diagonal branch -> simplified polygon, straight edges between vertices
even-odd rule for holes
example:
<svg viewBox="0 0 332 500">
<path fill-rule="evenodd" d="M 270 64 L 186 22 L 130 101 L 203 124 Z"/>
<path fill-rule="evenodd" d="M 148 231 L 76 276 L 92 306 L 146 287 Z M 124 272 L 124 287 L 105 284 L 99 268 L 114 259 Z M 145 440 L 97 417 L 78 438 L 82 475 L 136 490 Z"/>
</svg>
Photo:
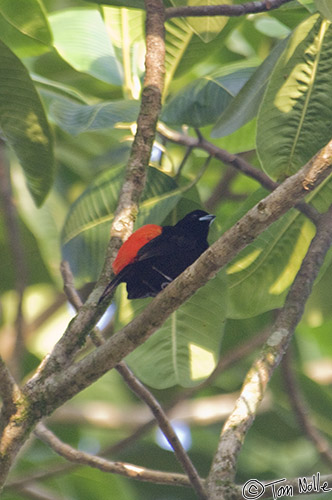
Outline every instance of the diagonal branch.
<svg viewBox="0 0 332 500">
<path fill-rule="evenodd" d="M 178 460 L 185 471 L 193 487 L 201 500 L 205 500 L 207 499 L 203 484 L 197 472 L 188 455 L 184 449 L 169 420 L 159 403 L 152 394 L 133 374 L 125 363 L 121 362 L 116 367 L 117 371 L 121 374 L 124 379 L 133 392 L 149 407 L 162 431 L 172 447 Z"/>
<path fill-rule="evenodd" d="M 275 369 L 279 364 L 288 346 L 296 326 L 300 320 L 307 300 L 311 292 L 313 284 L 317 276 L 326 254 L 332 243 L 332 206 L 322 218 L 317 227 L 317 232 L 303 261 L 300 269 L 287 296 L 284 307 L 280 310 L 270 336 L 263 348 L 260 355 L 251 368 L 244 382 L 240 396 L 232 413 L 224 425 L 216 454 L 211 469 L 208 482 L 209 486 L 209 492 L 211 500 L 229 499 L 228 493 L 229 481 L 234 481 L 238 455 L 245 437 L 254 420 L 259 405 L 264 395 L 268 383 Z"/>
<path fill-rule="evenodd" d="M 44 378 L 67 365 L 71 362 L 93 327 L 99 319 L 106 306 L 102 304 L 98 309 L 95 306 L 110 277 L 111 271 L 110 265 L 121 244 L 122 240 L 127 238 L 132 230 L 134 221 L 138 210 L 138 202 L 145 186 L 146 170 L 149 163 L 157 122 L 161 107 L 161 98 L 163 89 L 165 48 L 164 37 L 164 12 L 162 0 L 146 0 L 146 70 L 140 110 L 137 122 L 137 129 L 126 171 L 124 183 L 121 190 L 117 209 L 111 231 L 111 237 L 106 256 L 104 267 L 99 280 L 87 301 L 80 309 L 77 315 L 70 323 L 66 331 L 36 375 L 35 380 Z"/>
<path fill-rule="evenodd" d="M 269 191 L 272 191 L 280 185 L 271 179 L 267 174 L 252 165 L 242 157 L 236 154 L 232 154 L 208 141 L 199 133 L 197 138 L 179 132 L 172 129 L 161 123 L 158 123 L 158 131 L 161 136 L 170 141 L 179 144 L 191 149 L 196 148 L 204 150 L 211 156 L 218 159 L 225 164 L 230 166 L 245 175 L 255 180 L 263 187 Z M 319 218 L 319 214 L 315 208 L 303 202 L 299 202 L 295 207 L 299 210 L 316 224 Z"/>
<path fill-rule="evenodd" d="M 44 402 L 43 409 L 43 415 L 48 414 L 65 401 L 96 380 L 110 369 L 115 367 L 122 359 L 140 345 L 158 329 L 169 316 L 173 312 L 221 269 L 270 225 L 279 218 L 324 180 L 331 173 L 332 155 L 332 141 L 324 148 L 298 172 L 284 181 L 280 186 L 250 210 L 197 260 L 159 294 L 154 299 L 139 316 L 106 341 L 103 346 L 97 349 L 78 362 L 57 374 L 51 376 L 42 383 L 36 383 L 28 382 L 25 388 L 26 393 L 31 400 L 32 404 L 37 403 L 42 396 Z M 73 380 L 74 384 L 68 384 L 68 380 Z"/>
<path fill-rule="evenodd" d="M 54 450 L 55 452 L 69 461 L 76 464 L 85 465 L 98 469 L 105 472 L 119 474 L 128 478 L 156 483 L 177 486 L 190 486 L 190 482 L 184 474 L 170 473 L 148 469 L 144 467 L 119 461 L 115 462 L 81 451 L 75 449 L 69 445 L 63 442 L 41 423 L 39 423 L 35 431 L 35 435 Z"/>
<path fill-rule="evenodd" d="M 187 474 L 190 482 L 197 493 L 200 499 L 205 500 L 206 498 L 202 482 L 195 468 L 176 434 L 165 413 L 159 403 L 152 394 L 135 376 L 123 361 L 116 366 L 117 370 L 123 378 L 131 390 L 149 407 L 163 433 L 173 448 L 175 455 Z M 41 424 L 39 424 L 35 432 L 37 436 L 39 436 L 52 447 L 57 447 L 57 450 L 68 450 L 61 455 L 67 456 L 69 460 L 80 463 L 82 454 L 71 448 L 70 454 L 68 445 L 60 444 L 56 437 Z M 61 266 L 61 270 L 64 282 L 64 287 L 66 294 L 70 301 L 76 309 L 80 308 L 82 304 L 74 285 L 73 278 L 68 262 L 62 262 Z M 104 344 L 104 339 L 99 336 L 93 335 L 92 339 L 97 348 Z M 96 457 L 90 458 L 92 466 L 96 463 L 100 464 L 100 460 L 105 461 Z M 120 466 L 120 471 L 134 470 L 134 468 Z"/>
</svg>

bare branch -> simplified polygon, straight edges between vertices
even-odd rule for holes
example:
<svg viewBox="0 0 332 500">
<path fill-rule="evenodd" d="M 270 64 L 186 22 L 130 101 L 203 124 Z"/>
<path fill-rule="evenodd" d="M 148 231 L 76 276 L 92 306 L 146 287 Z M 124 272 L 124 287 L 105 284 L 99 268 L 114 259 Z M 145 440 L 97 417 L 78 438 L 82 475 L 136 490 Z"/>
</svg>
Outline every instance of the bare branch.
<svg viewBox="0 0 332 500">
<path fill-rule="evenodd" d="M 232 154 L 227 151 L 216 146 L 212 143 L 206 140 L 198 130 L 196 130 L 198 137 L 196 138 L 173 130 L 159 122 L 158 129 L 159 134 L 166 139 L 191 149 L 195 148 L 202 149 L 225 164 L 230 166 L 245 175 L 255 180 L 263 187 L 269 191 L 272 191 L 280 185 L 271 179 L 267 174 L 252 165 L 248 162 L 240 155 Z M 300 202 L 294 206 L 299 210 L 316 224 L 319 219 L 319 213 L 312 207 L 303 202 Z"/>
<path fill-rule="evenodd" d="M 160 428 L 175 452 L 176 457 L 185 471 L 191 483 L 199 498 L 203 500 L 207 499 L 202 482 L 197 472 L 188 455 L 184 449 L 164 411 L 157 400 L 154 397 L 150 391 L 137 379 L 125 363 L 121 362 L 116 367 L 117 370 L 122 376 L 130 388 L 139 398 L 143 400 L 150 409 L 154 416 Z"/>
<path fill-rule="evenodd" d="M 78 311 L 83 304 L 82 301 L 75 287 L 73 274 L 72 274 L 69 263 L 66 261 L 61 261 L 60 269 L 64 284 L 64 291 L 67 298 L 70 303 Z"/>
<path fill-rule="evenodd" d="M 264 12 L 279 8 L 283 4 L 290 2 L 292 0 L 266 0 L 262 1 L 255 1 L 237 5 L 230 5 L 226 4 L 222 5 L 208 5 L 194 6 L 172 7 L 165 9 L 166 19 L 176 17 L 188 17 L 223 16 L 232 17 L 246 15 L 252 13 L 257 13 Z"/>
<path fill-rule="evenodd" d="M 35 429 L 35 435 L 54 450 L 58 454 L 67 460 L 76 464 L 85 465 L 96 468 L 102 471 L 112 473 L 119 474 L 128 478 L 143 481 L 147 481 L 159 484 L 163 484 L 177 486 L 191 486 L 187 476 L 181 474 L 156 471 L 139 466 L 124 462 L 113 462 L 105 459 L 85 452 L 79 451 L 64 443 L 40 422 Z"/>
<path fill-rule="evenodd" d="M 236 470 L 237 458 L 246 434 L 253 422 L 259 405 L 264 395 L 268 383 L 275 369 L 279 364 L 285 352 L 292 337 L 294 330 L 302 315 L 305 304 L 311 292 L 312 287 L 326 254 L 332 243 L 332 206 L 322 218 L 318 225 L 316 235 L 312 241 L 299 271 L 287 296 L 284 307 L 279 312 L 271 334 L 260 354 L 248 373 L 244 382 L 241 393 L 233 412 L 224 425 L 216 454 L 211 469 L 209 477 L 209 493 L 212 500 L 223 498 L 227 499 L 228 483 L 234 480 Z"/>
</svg>

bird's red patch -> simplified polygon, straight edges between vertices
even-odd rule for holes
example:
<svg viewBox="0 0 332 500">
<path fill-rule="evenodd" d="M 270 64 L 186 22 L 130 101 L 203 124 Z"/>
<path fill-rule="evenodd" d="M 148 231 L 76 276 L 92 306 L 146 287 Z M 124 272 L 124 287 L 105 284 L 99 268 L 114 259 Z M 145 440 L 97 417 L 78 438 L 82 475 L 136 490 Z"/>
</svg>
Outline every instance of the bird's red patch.
<svg viewBox="0 0 332 500">
<path fill-rule="evenodd" d="M 125 267 L 130 264 L 134 262 L 138 252 L 141 248 L 151 240 L 159 236 L 162 232 L 162 227 L 158 225 L 154 224 L 147 224 L 137 230 L 124 242 L 119 251 L 112 265 L 115 274 L 117 274 Z"/>
</svg>

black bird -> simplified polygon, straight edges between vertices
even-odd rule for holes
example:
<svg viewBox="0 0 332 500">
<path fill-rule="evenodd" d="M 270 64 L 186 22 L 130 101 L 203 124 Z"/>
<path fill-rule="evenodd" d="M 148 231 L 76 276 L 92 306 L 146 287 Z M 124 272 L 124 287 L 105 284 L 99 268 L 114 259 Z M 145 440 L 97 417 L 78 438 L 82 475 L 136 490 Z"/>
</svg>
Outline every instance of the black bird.
<svg viewBox="0 0 332 500">
<path fill-rule="evenodd" d="M 201 210 L 196 210 L 189 213 L 174 226 L 161 226 L 153 224 L 145 225 L 133 233 L 122 245 L 113 263 L 113 269 L 116 275 L 108 285 L 100 298 L 99 303 L 107 296 L 123 281 L 127 284 L 128 299 L 151 297 L 155 296 L 198 258 L 209 246 L 207 240 L 209 227 L 215 216 Z"/>
</svg>

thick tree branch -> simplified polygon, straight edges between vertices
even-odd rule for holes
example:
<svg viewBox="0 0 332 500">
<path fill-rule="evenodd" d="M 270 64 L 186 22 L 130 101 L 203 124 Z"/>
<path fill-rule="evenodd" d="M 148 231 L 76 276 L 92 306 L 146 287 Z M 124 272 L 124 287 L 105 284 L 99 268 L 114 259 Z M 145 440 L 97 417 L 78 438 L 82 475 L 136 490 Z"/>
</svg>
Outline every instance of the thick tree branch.
<svg viewBox="0 0 332 500">
<path fill-rule="evenodd" d="M 177 17 L 188 17 L 223 16 L 232 17 L 246 15 L 248 14 L 264 12 L 279 8 L 282 5 L 291 1 L 292 0 L 265 0 L 263 1 L 255 1 L 237 5 L 208 5 L 194 6 L 172 7 L 166 9 L 166 19 Z"/>
<path fill-rule="evenodd" d="M 284 307 L 279 312 L 271 334 L 264 346 L 259 356 L 248 373 L 242 388 L 241 394 L 233 411 L 223 427 L 217 452 L 214 459 L 208 481 L 209 487 L 209 493 L 211 500 L 225 500 L 232 498 L 229 488 L 229 482 L 234 480 L 237 462 L 237 458 L 246 434 L 253 422 L 259 405 L 264 395 L 268 383 L 275 369 L 279 364 L 288 346 L 296 326 L 300 320 L 307 300 L 326 254 L 332 243 L 332 205 L 329 210 L 321 219 L 317 227 L 317 232 L 303 261 L 300 269 L 287 296 Z"/>
<path fill-rule="evenodd" d="M 107 371 L 112 368 L 156 331 L 172 312 L 176 309 L 217 273 L 219 269 L 228 263 L 244 248 L 271 224 L 279 218 L 324 180 L 331 173 L 332 155 L 332 140 L 310 162 L 255 206 L 216 242 L 191 266 L 187 269 L 152 301 L 140 315 L 105 342 L 103 346 L 91 353 L 83 359 L 57 374 L 52 375 L 47 379 L 37 384 L 33 380 L 28 383 L 25 388 L 26 393 L 31 400 L 33 414 L 40 417 L 51 412 L 62 403 L 96 380 Z M 40 409 L 38 402 L 42 396 L 44 404 Z"/>
</svg>

